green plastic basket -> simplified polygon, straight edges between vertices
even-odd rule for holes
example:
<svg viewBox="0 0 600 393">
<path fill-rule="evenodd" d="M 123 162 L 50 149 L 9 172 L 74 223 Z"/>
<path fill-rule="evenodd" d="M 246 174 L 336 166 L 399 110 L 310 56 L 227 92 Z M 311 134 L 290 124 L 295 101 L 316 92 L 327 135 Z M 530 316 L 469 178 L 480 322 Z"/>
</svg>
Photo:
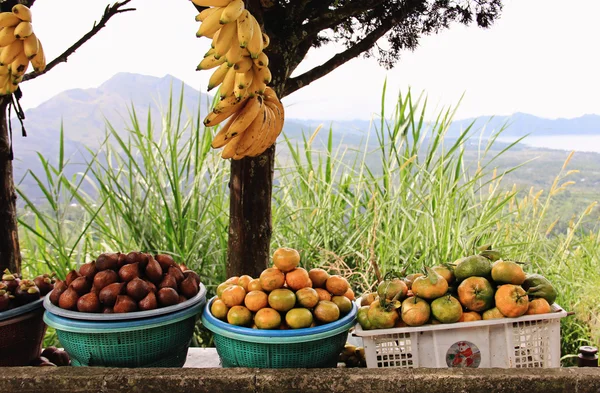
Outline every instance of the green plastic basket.
<svg viewBox="0 0 600 393">
<path fill-rule="evenodd" d="M 210 312 L 210 307 L 214 297 L 205 307 L 202 317 L 202 323 L 208 330 L 212 331 L 217 351 L 223 367 L 276 368 L 307 368 L 336 367 L 338 357 L 348 339 L 348 331 L 354 325 L 357 309 L 355 304 L 352 311 L 341 319 L 332 323 L 311 328 L 290 330 L 260 330 L 230 325 L 215 318 Z"/>
<path fill-rule="evenodd" d="M 129 367 L 182 367 L 186 361 L 188 349 L 193 335 L 195 324 L 206 301 L 204 297 L 201 301 L 177 312 L 167 314 L 156 317 L 134 320 L 101 322 L 76 320 L 58 316 L 47 311 L 44 315 L 44 320 L 48 326 L 55 328 L 60 342 L 69 355 L 73 366 Z"/>
</svg>

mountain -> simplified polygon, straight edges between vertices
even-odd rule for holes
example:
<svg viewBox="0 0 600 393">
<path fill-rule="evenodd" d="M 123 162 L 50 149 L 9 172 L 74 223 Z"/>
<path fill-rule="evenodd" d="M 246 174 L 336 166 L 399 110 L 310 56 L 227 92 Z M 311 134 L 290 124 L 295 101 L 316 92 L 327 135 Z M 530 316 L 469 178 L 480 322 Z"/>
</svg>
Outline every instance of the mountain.
<svg viewBox="0 0 600 393">
<path fill-rule="evenodd" d="M 485 126 L 487 129 L 498 130 L 504 126 L 508 126 L 502 134 L 506 136 L 515 136 L 519 137 L 529 134 L 539 136 L 562 135 L 574 134 L 579 135 L 600 135 L 600 116 L 591 114 L 571 119 L 560 118 L 558 119 L 546 119 L 523 113 L 516 113 L 510 116 L 480 117 L 454 121 L 450 127 L 448 133 L 452 136 L 458 134 L 472 123 L 475 129 L 479 129 Z"/>
<path fill-rule="evenodd" d="M 13 118 L 15 162 L 15 180 L 24 191 L 40 194 L 31 177 L 24 177 L 28 168 L 40 174 L 44 170 L 36 153 L 54 162 L 59 153 L 58 136 L 62 125 L 65 137 L 65 156 L 76 162 L 84 162 L 87 148 L 95 150 L 105 137 L 107 121 L 124 136 L 130 123 L 130 110 L 134 108 L 141 123 L 145 124 L 149 112 L 152 117 L 156 131 L 160 132 L 162 114 L 168 105 L 171 91 L 176 106 L 183 86 L 183 96 L 184 114 L 196 114 L 199 104 L 204 114 L 213 97 L 200 92 L 169 74 L 161 78 L 129 73 L 118 73 L 97 88 L 68 90 L 61 93 L 37 107 L 25 111 L 28 137 L 22 139 L 18 122 Z M 600 116 L 588 115 L 573 119 L 563 119 L 549 120 L 522 113 L 517 113 L 511 116 L 458 120 L 450 126 L 448 136 L 455 136 L 474 121 L 476 130 L 486 125 L 486 130 L 500 129 L 505 123 L 510 125 L 503 135 L 510 136 L 521 136 L 529 133 L 537 135 L 576 134 L 591 134 L 600 135 Z M 310 136 L 319 125 L 324 125 L 317 139 L 318 146 L 324 145 L 327 140 L 329 127 L 333 129 L 333 143 L 335 147 L 342 142 L 351 147 L 363 144 L 369 135 L 370 144 L 377 145 L 377 139 L 372 131 L 376 125 L 367 120 L 332 121 L 327 120 L 286 119 L 285 130 L 286 136 L 294 142 L 302 143 L 303 133 Z M 68 171 L 76 172 L 77 166 L 71 166 Z"/>
</svg>

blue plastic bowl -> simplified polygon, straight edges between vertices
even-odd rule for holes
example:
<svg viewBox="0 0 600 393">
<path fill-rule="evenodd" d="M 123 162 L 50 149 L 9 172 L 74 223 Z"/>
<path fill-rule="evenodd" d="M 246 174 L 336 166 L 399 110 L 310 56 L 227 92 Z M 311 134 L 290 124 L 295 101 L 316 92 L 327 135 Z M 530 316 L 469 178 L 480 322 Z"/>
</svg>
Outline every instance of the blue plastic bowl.
<svg viewBox="0 0 600 393">
<path fill-rule="evenodd" d="M 176 312 L 140 319 L 116 321 L 95 321 L 77 320 L 56 315 L 46 310 L 44 320 L 48 326 L 55 328 L 59 340 L 69 355 L 73 366 L 132 367 L 181 367 L 185 364 L 196 321 L 206 302 L 205 295 L 193 302 L 187 307 Z"/>
<path fill-rule="evenodd" d="M 349 329 L 354 326 L 358 307 L 353 302 L 353 308 L 347 315 L 334 322 L 310 328 L 283 330 L 268 330 L 254 329 L 232 325 L 215 318 L 210 311 L 210 306 L 216 298 L 212 298 L 207 304 L 202 315 L 202 324 L 213 333 L 216 348 L 223 367 L 283 368 L 300 368 L 333 367 L 337 366 L 337 359 L 347 340 Z"/>
</svg>

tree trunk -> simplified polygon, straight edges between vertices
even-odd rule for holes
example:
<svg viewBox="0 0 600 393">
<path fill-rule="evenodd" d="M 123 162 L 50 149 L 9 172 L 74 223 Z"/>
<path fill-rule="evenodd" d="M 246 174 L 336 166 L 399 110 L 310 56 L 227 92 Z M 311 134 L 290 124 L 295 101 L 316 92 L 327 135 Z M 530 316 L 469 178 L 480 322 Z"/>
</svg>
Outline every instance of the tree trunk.
<svg viewBox="0 0 600 393">
<path fill-rule="evenodd" d="M 247 274 L 256 277 L 268 266 L 270 254 L 270 241 L 272 232 L 271 203 L 273 181 L 275 145 L 260 156 L 255 158 L 245 158 L 239 161 L 231 160 L 230 199 L 230 220 L 228 248 L 227 277 Z"/>
<path fill-rule="evenodd" d="M 246 274 L 256 277 L 269 265 L 270 255 L 270 245 L 272 230 L 272 221 L 271 208 L 274 168 L 275 145 L 268 149 L 259 157 L 231 161 L 230 196 L 230 209 L 228 250 L 226 272 L 228 277 Z M 271 86 L 279 96 L 282 92 L 285 78 L 289 68 L 280 53 L 282 52 L 281 43 L 277 34 L 271 34 L 271 44 L 265 51 L 270 60 L 269 67 L 273 76 Z M 246 0 L 246 6 L 262 25 L 262 9 L 260 0 Z"/>
<path fill-rule="evenodd" d="M 11 143 L 8 127 L 7 108 L 11 98 L 10 96 L 1 96 L 0 102 L 0 183 L 0 270 L 8 269 L 12 272 L 20 272 L 21 264 L 21 260 L 18 236 L 16 205 L 17 198 L 14 185 L 12 160 L 10 155 Z"/>
</svg>

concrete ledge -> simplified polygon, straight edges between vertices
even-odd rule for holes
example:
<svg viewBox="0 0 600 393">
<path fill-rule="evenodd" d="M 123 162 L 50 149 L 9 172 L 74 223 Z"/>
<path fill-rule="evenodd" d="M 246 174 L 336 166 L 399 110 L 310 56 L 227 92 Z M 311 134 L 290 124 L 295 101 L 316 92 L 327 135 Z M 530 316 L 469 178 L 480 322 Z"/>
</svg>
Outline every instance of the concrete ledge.
<svg viewBox="0 0 600 393">
<path fill-rule="evenodd" d="M 305 393 L 320 392 L 353 392 L 357 393 L 388 392 L 432 393 L 437 392 L 513 392 L 517 391 L 530 393 L 579 392 L 600 392 L 600 368 L 528 369 L 416 369 L 410 370 L 372 369 L 228 369 L 216 368 L 194 369 L 123 369 L 62 367 L 58 368 L 42 367 L 1 368 L 0 377 L 0 392 L 38 393 L 57 392 L 79 393 L 96 392 L 138 392 L 149 393 L 162 392 L 175 393 L 208 392 L 212 393 L 229 392 L 241 393 L 246 392 L 301 392 Z"/>
</svg>

